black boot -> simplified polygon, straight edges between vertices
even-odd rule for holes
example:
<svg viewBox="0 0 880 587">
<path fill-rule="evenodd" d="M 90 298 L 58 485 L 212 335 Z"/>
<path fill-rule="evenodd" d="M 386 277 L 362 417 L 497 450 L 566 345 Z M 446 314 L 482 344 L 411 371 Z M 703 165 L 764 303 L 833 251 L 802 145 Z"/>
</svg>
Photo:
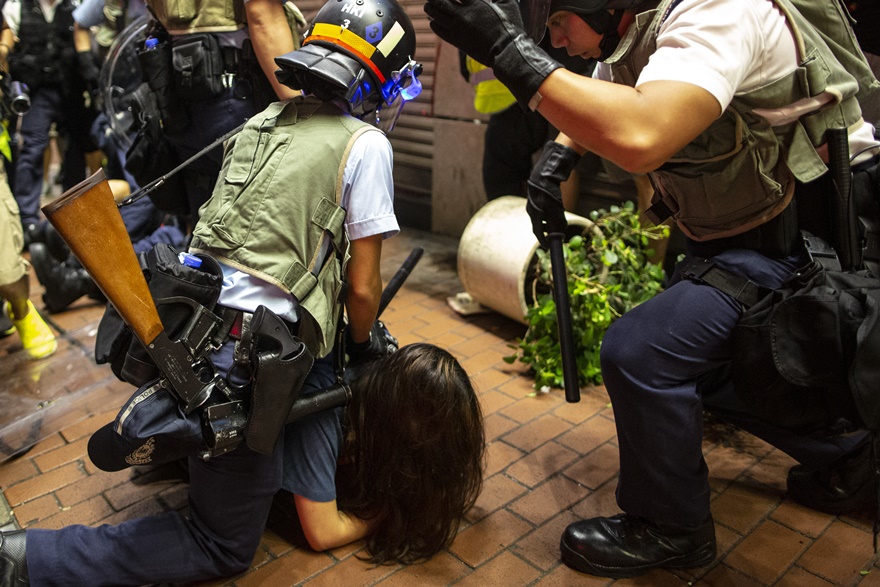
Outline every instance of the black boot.
<svg viewBox="0 0 880 587">
<path fill-rule="evenodd" d="M 11 319 L 6 313 L 4 308 L 5 304 L 4 300 L 0 297 L 0 338 L 4 338 L 14 333 L 15 329 L 11 321 Z"/>
<path fill-rule="evenodd" d="M 23 226 L 23 240 L 24 242 L 23 249 L 28 251 L 30 244 L 41 242 L 45 242 L 45 229 L 48 224 L 47 222 L 38 222 Z"/>
<path fill-rule="evenodd" d="M 61 312 L 76 300 L 85 295 L 103 301 L 103 296 L 86 271 L 80 266 L 74 267 L 66 263 L 60 263 L 50 254 L 46 245 L 42 243 L 35 243 L 30 246 L 31 261 L 38 279 L 45 289 L 43 300 L 49 312 L 54 313 Z"/>
<path fill-rule="evenodd" d="M 714 523 L 711 519 L 696 526 L 662 524 L 640 517 L 619 514 L 609 518 L 599 517 L 570 524 L 563 534 L 560 545 L 563 562 L 576 570 L 593 575 L 614 578 L 635 577 L 656 568 L 689 568 L 707 565 L 715 559 L 716 549 Z"/>
<path fill-rule="evenodd" d="M 854 450 L 825 468 L 818 470 L 807 469 L 804 465 L 796 465 L 789 470 L 787 477 L 787 491 L 792 500 L 807 507 L 823 512 L 838 515 L 869 505 L 873 506 L 878 490 L 878 481 L 873 472 L 871 442 L 866 440 Z"/>
<path fill-rule="evenodd" d="M 71 251 L 64 240 L 51 224 L 47 224 L 44 232 L 45 236 L 44 241 L 49 251 L 55 259 L 61 262 L 65 262 L 72 258 Z"/>
<path fill-rule="evenodd" d="M 0 532 L 0 585 L 12 587 L 29 586 L 29 579 L 26 557 L 26 530 L 17 530 L 16 531 Z"/>
</svg>

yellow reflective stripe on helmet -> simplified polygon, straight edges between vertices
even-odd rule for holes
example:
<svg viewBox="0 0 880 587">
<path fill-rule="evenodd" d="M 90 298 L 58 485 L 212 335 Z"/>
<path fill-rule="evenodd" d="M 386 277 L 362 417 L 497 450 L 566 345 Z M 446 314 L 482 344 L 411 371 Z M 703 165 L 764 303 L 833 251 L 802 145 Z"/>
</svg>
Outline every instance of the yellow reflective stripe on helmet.
<svg viewBox="0 0 880 587">
<path fill-rule="evenodd" d="M 373 45 L 353 32 L 340 26 L 323 23 L 316 23 L 313 28 L 312 33 L 304 40 L 303 46 L 313 41 L 322 40 L 344 48 L 358 55 L 370 68 L 382 84 L 386 82 L 385 77 L 371 59 L 376 50 Z"/>
<path fill-rule="evenodd" d="M 318 23 L 314 25 L 311 37 L 316 36 L 334 39 L 341 41 L 358 52 L 368 59 L 370 59 L 376 50 L 376 47 L 349 29 L 345 29 L 340 26 L 323 23 Z"/>
</svg>

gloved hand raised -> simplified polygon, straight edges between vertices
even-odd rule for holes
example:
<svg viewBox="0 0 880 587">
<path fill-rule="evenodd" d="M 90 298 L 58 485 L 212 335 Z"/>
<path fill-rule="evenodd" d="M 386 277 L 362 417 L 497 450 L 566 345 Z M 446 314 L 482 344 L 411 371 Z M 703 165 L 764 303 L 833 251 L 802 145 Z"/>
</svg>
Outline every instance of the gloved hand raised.
<svg viewBox="0 0 880 587">
<path fill-rule="evenodd" d="M 542 247 L 548 248 L 547 236 L 551 233 L 564 233 L 567 226 L 561 192 L 561 182 L 566 181 L 581 157 L 575 150 L 554 141 L 548 141 L 545 145 L 540 158 L 533 168 L 527 184 L 528 194 L 526 209 L 532 221 L 533 231 Z"/>
<path fill-rule="evenodd" d="M 351 368 L 359 368 L 367 363 L 381 358 L 398 350 L 398 341 L 390 333 L 382 321 L 376 320 L 373 325 L 368 340 L 358 343 L 352 342 L 350 330 L 346 330 L 345 352 L 348 356 L 347 366 Z"/>
<path fill-rule="evenodd" d="M 522 106 L 527 106 L 546 77 L 562 65 L 552 59 L 527 36 L 523 29 L 522 17 L 516 0 L 428 0 L 424 8 L 425 12 L 431 19 L 430 25 L 435 34 L 458 48 L 482 64 L 493 68 L 495 75 L 514 95 Z"/>
</svg>

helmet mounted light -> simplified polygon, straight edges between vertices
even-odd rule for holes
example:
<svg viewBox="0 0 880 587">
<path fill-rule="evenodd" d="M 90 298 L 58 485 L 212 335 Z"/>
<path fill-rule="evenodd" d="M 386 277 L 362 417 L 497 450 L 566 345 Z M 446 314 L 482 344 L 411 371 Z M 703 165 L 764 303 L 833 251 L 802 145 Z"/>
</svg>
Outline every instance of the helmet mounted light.
<svg viewBox="0 0 880 587">
<path fill-rule="evenodd" d="M 300 50 L 276 58 L 276 62 L 282 69 L 275 73 L 280 81 L 297 89 L 317 94 L 324 99 L 343 99 L 348 105 L 349 112 L 357 118 L 378 109 L 400 110 L 404 102 L 416 97 L 422 88 L 417 78 L 423 67 L 412 58 L 415 52 L 415 30 L 403 8 L 394 0 L 330 0 L 318 12 Z M 339 64 L 344 62 L 348 65 L 340 71 Z"/>
</svg>

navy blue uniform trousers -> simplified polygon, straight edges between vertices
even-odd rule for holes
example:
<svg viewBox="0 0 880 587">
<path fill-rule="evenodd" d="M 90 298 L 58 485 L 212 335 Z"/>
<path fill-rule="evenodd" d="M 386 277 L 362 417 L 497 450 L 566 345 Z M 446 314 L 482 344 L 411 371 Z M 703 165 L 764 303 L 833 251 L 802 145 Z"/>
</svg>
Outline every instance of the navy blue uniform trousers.
<svg viewBox="0 0 880 587">
<path fill-rule="evenodd" d="M 43 163 L 44 153 L 49 144 L 49 133 L 52 122 L 57 122 L 60 129 L 66 131 L 69 140 L 63 155 L 63 165 L 64 173 L 62 187 L 65 191 L 85 178 L 85 152 L 94 149 L 89 138 L 89 128 L 91 117 L 84 106 L 63 95 L 60 86 L 43 86 L 31 91 L 31 108 L 21 119 L 21 138 L 14 158 L 15 172 L 13 183 L 13 192 L 20 209 L 22 226 L 38 223 L 40 218 L 40 200 L 43 189 Z"/>
<path fill-rule="evenodd" d="M 618 435 L 620 466 L 617 494 L 618 505 L 627 513 L 660 521 L 697 524 L 710 516 L 708 470 L 702 452 L 704 408 L 765 440 L 810 468 L 821 468 L 848 452 L 865 437 L 863 432 L 832 437 L 805 437 L 754 419 L 736 397 L 729 378 L 713 376 L 730 367 L 732 333 L 743 311 L 740 303 L 710 285 L 673 279 L 673 285 L 657 296 L 635 308 L 613 323 L 602 340 L 601 362 L 604 381 L 612 403 Z M 788 275 L 807 261 L 799 253 L 784 259 L 772 259 L 751 250 L 732 249 L 713 258 L 718 265 L 768 288 L 777 288 Z"/>
<path fill-rule="evenodd" d="M 35 587 L 52 586 L 88 587 L 189 582 L 229 576 L 245 571 L 249 566 L 259 545 L 274 495 L 281 487 L 283 442 L 278 442 L 272 455 L 263 455 L 249 450 L 244 445 L 225 455 L 205 461 L 195 457 L 189 459 L 189 512 L 186 517 L 176 511 L 127 521 L 115 526 L 105 525 L 94 527 L 74 525 L 57 530 L 26 530 L 27 561 L 31 585 Z M 328 387 L 335 382 L 332 360 L 324 359 L 315 362 L 301 393 L 305 394 Z M 232 345 L 226 344 L 213 362 L 221 373 L 231 364 Z"/>
<path fill-rule="evenodd" d="M 245 98 L 238 97 L 233 89 L 223 95 L 209 100 L 194 102 L 180 101 L 177 107 L 186 109 L 191 122 L 186 130 L 177 134 L 165 134 L 166 138 L 174 147 L 180 164 L 210 144 L 224 134 L 242 124 L 248 119 L 265 108 L 269 104 L 260 104 L 251 94 Z M 218 145 L 203 156 L 192 162 L 183 175 L 190 212 L 190 219 L 194 225 L 198 219 L 198 210 L 210 197 L 222 167 L 223 145 Z"/>
</svg>

